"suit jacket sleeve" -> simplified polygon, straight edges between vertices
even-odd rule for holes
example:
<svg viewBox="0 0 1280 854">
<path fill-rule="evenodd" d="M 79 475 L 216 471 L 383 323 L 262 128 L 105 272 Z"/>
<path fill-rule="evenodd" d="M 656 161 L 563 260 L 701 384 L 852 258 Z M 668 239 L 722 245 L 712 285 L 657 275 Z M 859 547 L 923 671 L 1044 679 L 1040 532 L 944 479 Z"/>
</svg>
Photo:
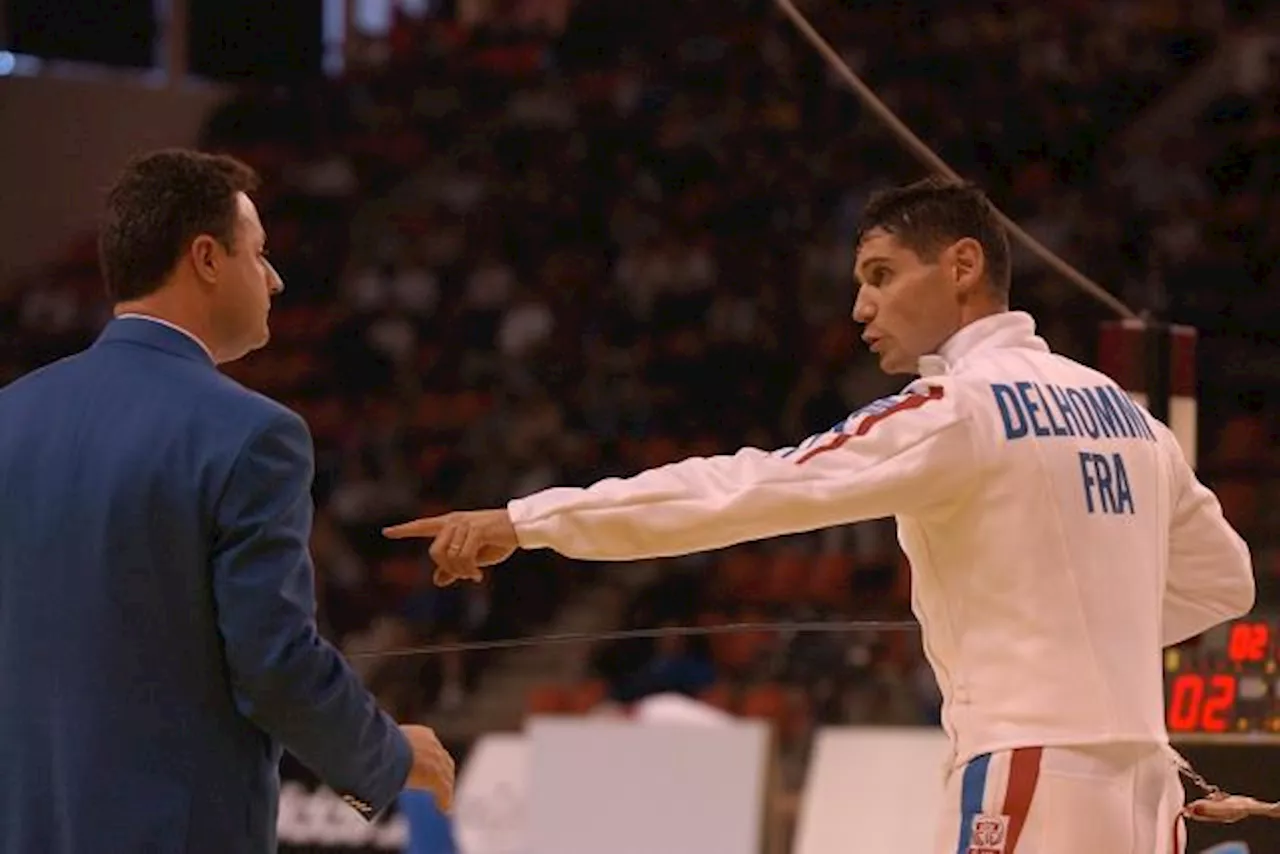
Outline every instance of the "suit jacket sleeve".
<svg viewBox="0 0 1280 854">
<path fill-rule="evenodd" d="M 310 490 L 314 471 L 310 434 L 303 420 L 291 413 L 281 413 L 247 442 L 240 453 L 218 505 L 212 572 L 219 627 L 223 636 L 232 687 L 239 711 L 273 736 L 367 819 L 385 809 L 403 789 L 413 758 L 407 740 L 333 646 L 319 635 L 315 620 L 316 602 L 309 544 L 313 509 Z"/>
</svg>

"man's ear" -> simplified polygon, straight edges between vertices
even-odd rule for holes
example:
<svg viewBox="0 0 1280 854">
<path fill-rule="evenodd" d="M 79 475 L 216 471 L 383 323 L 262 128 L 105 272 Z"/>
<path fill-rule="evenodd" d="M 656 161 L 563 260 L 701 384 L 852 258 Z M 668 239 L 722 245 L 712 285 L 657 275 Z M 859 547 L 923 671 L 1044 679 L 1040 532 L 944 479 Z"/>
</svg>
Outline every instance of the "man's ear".
<svg viewBox="0 0 1280 854">
<path fill-rule="evenodd" d="M 221 247 L 213 235 L 201 234 L 192 241 L 188 254 L 194 270 L 198 278 L 206 284 L 212 284 L 216 282 L 222 253 Z"/>
<path fill-rule="evenodd" d="M 958 291 L 963 294 L 969 294 L 984 286 L 986 272 L 985 255 L 982 245 L 975 239 L 966 237 L 959 240 L 950 247 L 946 271 Z"/>
</svg>

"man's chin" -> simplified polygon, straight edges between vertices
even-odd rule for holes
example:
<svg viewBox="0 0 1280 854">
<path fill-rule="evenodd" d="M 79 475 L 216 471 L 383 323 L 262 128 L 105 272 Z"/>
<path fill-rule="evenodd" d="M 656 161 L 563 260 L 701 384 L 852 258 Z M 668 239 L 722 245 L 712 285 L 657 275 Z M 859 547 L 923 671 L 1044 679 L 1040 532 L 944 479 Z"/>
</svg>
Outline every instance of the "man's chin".
<svg viewBox="0 0 1280 854">
<path fill-rule="evenodd" d="M 265 347 L 271 338 L 268 330 L 264 330 L 255 340 L 247 340 L 238 347 L 229 349 L 218 361 L 219 365 L 237 361 Z"/>
<path fill-rule="evenodd" d="M 909 374 L 914 375 L 916 372 L 916 364 L 908 360 L 890 354 L 880 353 L 879 366 L 881 371 L 887 375 L 900 375 Z"/>
</svg>

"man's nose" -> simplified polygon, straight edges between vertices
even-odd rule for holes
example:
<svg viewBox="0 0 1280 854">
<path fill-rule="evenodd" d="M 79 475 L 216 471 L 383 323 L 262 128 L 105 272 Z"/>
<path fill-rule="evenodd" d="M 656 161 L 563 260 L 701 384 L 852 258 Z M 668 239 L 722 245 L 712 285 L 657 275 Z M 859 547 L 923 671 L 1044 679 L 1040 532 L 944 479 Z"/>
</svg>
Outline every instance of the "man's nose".
<svg viewBox="0 0 1280 854">
<path fill-rule="evenodd" d="M 268 260 L 266 264 L 268 271 L 268 284 L 269 292 L 273 295 L 283 292 L 284 288 L 283 280 L 273 265 Z"/>
<path fill-rule="evenodd" d="M 851 316 L 856 323 L 863 324 L 869 323 L 874 316 L 874 307 L 871 299 L 865 295 L 865 288 L 860 288 L 856 294 Z"/>
</svg>

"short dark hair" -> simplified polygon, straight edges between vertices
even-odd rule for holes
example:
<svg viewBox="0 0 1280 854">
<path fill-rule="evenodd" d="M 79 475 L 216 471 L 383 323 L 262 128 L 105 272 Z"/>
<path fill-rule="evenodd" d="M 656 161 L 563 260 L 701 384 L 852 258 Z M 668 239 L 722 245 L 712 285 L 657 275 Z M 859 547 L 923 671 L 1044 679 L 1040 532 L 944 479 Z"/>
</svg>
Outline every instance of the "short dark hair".
<svg viewBox="0 0 1280 854">
<path fill-rule="evenodd" d="M 234 157 L 181 149 L 165 149 L 140 156 L 128 163 L 108 192 L 98 242 L 100 268 L 109 297 L 116 302 L 144 297 L 158 290 L 192 241 L 201 234 L 210 234 L 230 252 L 234 250 L 237 193 L 251 193 L 259 187 L 259 177 L 252 168 Z"/>
<path fill-rule="evenodd" d="M 1009 237 L 989 199 L 975 184 L 933 176 L 910 184 L 878 192 L 867 203 L 858 226 L 855 247 L 859 247 L 870 231 L 878 229 L 891 234 L 926 261 L 932 261 L 945 246 L 964 238 L 972 238 L 982 246 L 985 255 L 987 275 L 996 294 L 1007 298 L 1011 284 L 1012 271 Z"/>
</svg>

